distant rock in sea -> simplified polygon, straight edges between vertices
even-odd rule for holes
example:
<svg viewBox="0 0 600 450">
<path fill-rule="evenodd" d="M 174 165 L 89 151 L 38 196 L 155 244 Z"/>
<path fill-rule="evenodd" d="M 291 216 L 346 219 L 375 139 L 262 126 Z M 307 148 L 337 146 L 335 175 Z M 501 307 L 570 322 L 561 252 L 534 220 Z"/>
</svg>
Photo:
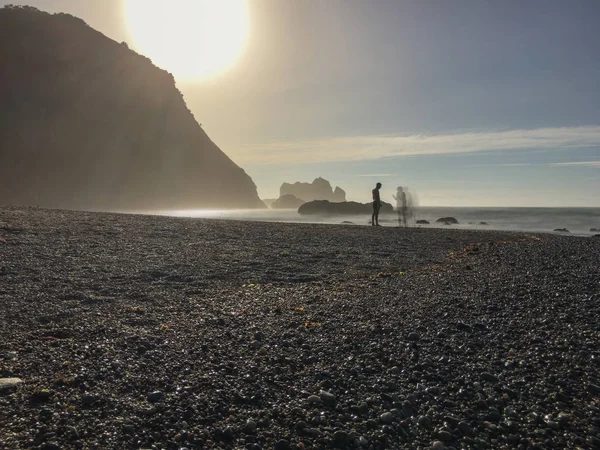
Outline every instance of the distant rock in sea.
<svg viewBox="0 0 600 450">
<path fill-rule="evenodd" d="M 420 219 L 422 220 L 418 220 L 417 219 L 416 224 L 430 224 L 430 222 L 426 220 L 424 220 Z"/>
<path fill-rule="evenodd" d="M 327 200 L 333 202 L 346 202 L 346 194 L 344 190 L 338 187 L 333 190 L 329 181 L 319 177 L 315 179 L 312 183 L 296 182 L 293 184 L 287 183 L 283 183 L 280 188 L 280 197 L 286 195 L 293 195 L 308 202 L 315 200 Z"/>
<path fill-rule="evenodd" d="M 590 230 L 588 231 L 593 232 L 599 232 L 600 230 L 600 229 L 596 228 L 590 228 Z"/>
<path fill-rule="evenodd" d="M 267 199 L 261 199 L 261 201 L 267 206 L 265 207 L 271 208 L 272 204 L 278 199 L 274 198 L 269 198 Z"/>
<path fill-rule="evenodd" d="M 315 215 L 319 214 L 330 215 L 353 215 L 366 214 L 371 215 L 373 211 L 372 203 L 368 203 L 364 204 L 356 202 L 341 202 L 337 203 L 324 200 L 316 200 L 314 201 L 308 202 L 299 207 L 298 213 L 304 215 Z M 394 212 L 391 204 L 382 202 L 380 213 L 383 214 Z"/>
<path fill-rule="evenodd" d="M 188 108 L 170 73 L 155 66 L 151 60 L 131 50 L 126 43 L 118 43 L 92 28 L 80 19 L 68 14 L 50 14 L 31 7 L 6 6 L 0 9 L 0 57 L 3 65 L 0 72 L 0 199 L 4 205 L 35 205 L 55 208 L 117 210 L 264 208 L 252 179 L 239 167 L 209 138 Z M 188 58 L 203 58 L 197 54 Z"/>
<path fill-rule="evenodd" d="M 482 221 L 478 223 L 480 224 L 478 225 L 488 225 L 488 223 L 484 221 Z"/>
<path fill-rule="evenodd" d="M 564 228 L 559 228 L 552 230 L 555 232 L 570 233 L 570 231 L 568 229 Z"/>
<path fill-rule="evenodd" d="M 296 197 L 293 195 L 288 194 L 282 196 L 271 204 L 271 209 L 296 209 L 305 203 L 305 201 Z"/>
<path fill-rule="evenodd" d="M 443 217 L 436 220 L 436 223 L 443 223 L 447 225 L 454 224 L 459 224 L 458 220 L 456 218 L 452 217 Z"/>
</svg>

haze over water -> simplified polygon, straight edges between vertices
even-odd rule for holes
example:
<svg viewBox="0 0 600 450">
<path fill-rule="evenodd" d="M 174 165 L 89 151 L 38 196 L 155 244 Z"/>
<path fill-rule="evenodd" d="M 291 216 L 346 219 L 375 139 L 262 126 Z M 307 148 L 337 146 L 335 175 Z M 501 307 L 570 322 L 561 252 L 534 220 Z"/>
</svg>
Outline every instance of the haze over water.
<svg viewBox="0 0 600 450">
<path fill-rule="evenodd" d="M 507 208 L 491 207 L 424 207 L 419 207 L 415 218 L 429 221 L 430 225 L 416 225 L 425 228 L 466 229 L 488 229 L 535 232 L 553 232 L 558 228 L 567 228 L 572 235 L 589 236 L 599 233 L 589 230 L 593 228 L 600 229 L 600 208 L 540 208 L 518 207 Z M 355 225 L 369 225 L 370 216 L 366 215 L 300 215 L 296 210 L 282 209 L 263 209 L 259 210 L 180 210 L 145 212 L 144 213 L 182 217 L 275 222 L 340 224 L 344 222 L 351 222 Z M 395 214 L 382 215 L 380 221 L 382 226 L 391 227 L 399 227 Z M 434 223 L 439 217 L 456 217 L 460 224 L 448 226 Z M 488 225 L 480 225 L 484 221 Z"/>
</svg>

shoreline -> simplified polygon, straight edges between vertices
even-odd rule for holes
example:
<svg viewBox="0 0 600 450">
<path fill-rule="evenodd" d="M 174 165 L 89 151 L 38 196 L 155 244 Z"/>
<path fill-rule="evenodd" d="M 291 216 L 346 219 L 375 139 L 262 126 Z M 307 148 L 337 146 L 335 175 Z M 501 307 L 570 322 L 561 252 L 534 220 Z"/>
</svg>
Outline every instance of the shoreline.
<svg viewBox="0 0 600 450">
<path fill-rule="evenodd" d="M 600 442 L 595 418 L 600 410 L 600 328 L 597 321 L 600 311 L 600 240 L 548 234 L 448 229 L 402 229 L 181 218 L 0 207 L 0 284 L 0 378 L 22 378 L 22 384 L 0 392 L 0 448 L 237 448 L 262 449 L 504 447 L 596 447 Z"/>
</svg>

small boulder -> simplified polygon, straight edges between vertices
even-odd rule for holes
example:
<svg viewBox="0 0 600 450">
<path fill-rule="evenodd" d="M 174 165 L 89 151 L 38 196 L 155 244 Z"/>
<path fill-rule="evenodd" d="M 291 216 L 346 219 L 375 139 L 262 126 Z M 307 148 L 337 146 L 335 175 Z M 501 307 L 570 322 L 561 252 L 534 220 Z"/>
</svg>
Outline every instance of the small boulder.
<svg viewBox="0 0 600 450">
<path fill-rule="evenodd" d="M 459 224 L 458 220 L 456 218 L 452 217 L 443 217 L 436 220 L 436 223 L 442 223 L 446 225 L 457 224 Z"/>
</svg>

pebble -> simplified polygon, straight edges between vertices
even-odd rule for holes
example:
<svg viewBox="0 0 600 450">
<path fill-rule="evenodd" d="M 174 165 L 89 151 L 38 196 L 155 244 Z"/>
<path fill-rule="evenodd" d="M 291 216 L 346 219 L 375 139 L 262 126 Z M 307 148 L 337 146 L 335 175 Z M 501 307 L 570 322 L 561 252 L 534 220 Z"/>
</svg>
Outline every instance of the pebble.
<svg viewBox="0 0 600 450">
<path fill-rule="evenodd" d="M 495 383 L 499 382 L 499 378 L 489 372 L 483 372 L 481 375 L 481 379 L 488 382 Z"/>
<path fill-rule="evenodd" d="M 431 448 L 433 450 L 442 450 L 446 449 L 446 447 L 444 443 L 440 441 L 434 441 Z"/>
<path fill-rule="evenodd" d="M 153 392 L 147 396 L 147 401 L 151 403 L 155 403 L 160 401 L 163 399 L 164 395 L 163 393 L 159 391 L 154 391 L 156 392 Z"/>
<path fill-rule="evenodd" d="M 280 439 L 275 445 L 274 450 L 290 450 L 291 446 L 289 441 L 285 439 Z"/>
<path fill-rule="evenodd" d="M 244 426 L 244 432 L 248 434 L 251 434 L 255 432 L 257 428 L 257 423 L 254 421 L 249 419 Z"/>
<path fill-rule="evenodd" d="M 422 427 L 425 428 L 431 428 L 432 425 L 431 420 L 429 417 L 425 416 L 420 416 L 417 421 L 417 424 Z"/>
<path fill-rule="evenodd" d="M 321 401 L 325 404 L 330 405 L 334 405 L 336 401 L 336 396 L 330 392 L 326 391 L 321 391 L 319 395 Z"/>
<path fill-rule="evenodd" d="M 417 332 L 412 332 L 407 336 L 408 340 L 413 341 L 419 341 L 420 339 L 420 334 Z"/>
<path fill-rule="evenodd" d="M 390 424 L 393 422 L 394 418 L 393 414 L 390 412 L 386 412 L 382 414 L 381 414 L 380 418 L 381 422 L 386 424 Z"/>
<path fill-rule="evenodd" d="M 17 386 L 23 382 L 22 379 L 18 378 L 0 378 L 0 391 L 3 390 L 7 390 L 13 388 Z"/>
</svg>

